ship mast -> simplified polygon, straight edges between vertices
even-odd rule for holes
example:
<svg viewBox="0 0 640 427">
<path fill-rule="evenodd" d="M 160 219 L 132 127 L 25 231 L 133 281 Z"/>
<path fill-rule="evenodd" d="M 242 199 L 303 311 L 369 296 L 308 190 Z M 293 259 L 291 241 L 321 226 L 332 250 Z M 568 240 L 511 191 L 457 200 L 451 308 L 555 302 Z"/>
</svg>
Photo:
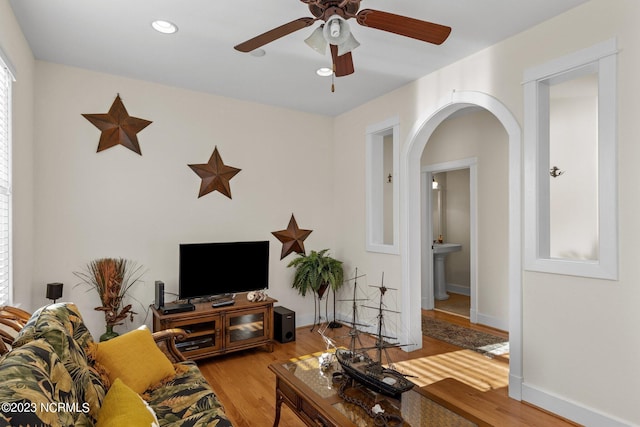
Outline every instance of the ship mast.
<svg viewBox="0 0 640 427">
<path fill-rule="evenodd" d="M 383 337 L 382 333 L 383 323 L 383 297 L 387 289 L 384 285 L 384 271 L 382 274 L 382 280 L 380 288 L 379 286 L 380 292 L 379 308 L 378 321 L 378 336 L 376 345 L 377 349 L 377 362 L 382 363 L 382 352 L 384 344 L 383 343 Z"/>
<path fill-rule="evenodd" d="M 356 341 L 358 334 L 355 327 L 356 323 L 356 312 L 357 308 L 356 303 L 357 278 L 357 267 L 355 271 L 354 287 L 353 292 L 354 292 L 353 296 L 352 307 L 352 327 L 350 333 L 351 340 L 350 345 L 350 349 L 352 353 L 355 351 Z"/>
<path fill-rule="evenodd" d="M 396 340 L 397 338 L 392 336 L 384 335 L 385 328 L 384 323 L 384 316 L 383 312 L 387 311 L 397 313 L 399 312 L 384 308 L 383 298 L 387 291 L 395 288 L 387 288 L 384 284 L 384 272 L 382 278 L 382 284 L 379 286 L 373 286 L 380 290 L 380 298 L 378 307 L 370 306 L 363 306 L 365 307 L 378 310 L 377 320 L 378 318 L 377 337 L 376 344 L 371 348 L 377 350 L 377 362 L 381 364 L 383 359 L 382 353 L 384 352 L 386 358 L 390 360 L 387 353 L 387 349 L 393 347 L 398 347 L 402 346 L 402 344 L 386 342 L 385 339 L 389 339 Z"/>
<path fill-rule="evenodd" d="M 350 323 L 351 328 L 349 332 L 350 340 L 350 350 L 354 355 L 358 344 L 362 348 L 362 344 L 358 327 L 360 324 L 357 317 L 357 305 L 358 301 L 360 301 L 357 297 L 357 279 L 361 276 L 358 276 L 358 271 L 356 267 L 354 279 L 353 299 L 351 300 L 352 304 L 352 319 Z"/>
</svg>

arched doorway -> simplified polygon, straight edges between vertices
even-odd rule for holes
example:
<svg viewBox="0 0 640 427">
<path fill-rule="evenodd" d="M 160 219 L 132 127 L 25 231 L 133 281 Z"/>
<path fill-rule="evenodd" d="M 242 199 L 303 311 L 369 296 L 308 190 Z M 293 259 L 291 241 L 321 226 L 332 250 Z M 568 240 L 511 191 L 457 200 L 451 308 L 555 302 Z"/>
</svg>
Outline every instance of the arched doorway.
<svg viewBox="0 0 640 427">
<path fill-rule="evenodd" d="M 421 212 L 421 172 L 420 159 L 423 151 L 432 133 L 450 115 L 461 109 L 474 106 L 483 108 L 493 114 L 504 127 L 508 135 L 509 181 L 509 216 L 508 220 L 509 238 L 509 325 L 510 359 L 509 392 L 510 397 L 521 401 L 522 373 L 522 328 L 521 227 L 521 156 L 522 146 L 520 126 L 509 110 L 500 102 L 492 96 L 479 92 L 466 91 L 454 92 L 441 102 L 435 110 L 422 119 L 417 120 L 402 151 L 401 160 L 402 179 L 401 184 L 401 228 L 402 286 L 401 291 L 403 324 L 407 325 L 408 333 L 407 342 L 421 343 L 421 316 L 420 303 L 421 297 L 422 231 L 426 225 Z"/>
</svg>

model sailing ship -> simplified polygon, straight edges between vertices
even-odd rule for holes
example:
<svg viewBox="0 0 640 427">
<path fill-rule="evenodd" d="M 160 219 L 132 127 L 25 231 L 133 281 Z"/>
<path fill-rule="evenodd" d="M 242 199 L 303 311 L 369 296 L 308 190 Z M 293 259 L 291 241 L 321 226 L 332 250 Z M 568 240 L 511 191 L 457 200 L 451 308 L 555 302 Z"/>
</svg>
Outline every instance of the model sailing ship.
<svg viewBox="0 0 640 427">
<path fill-rule="evenodd" d="M 384 311 L 391 311 L 384 308 L 383 297 L 390 288 L 386 288 L 383 283 L 378 287 L 380 294 L 378 307 L 366 307 L 378 310 L 376 341 L 374 347 L 364 347 L 361 343 L 358 326 L 364 326 L 358 323 L 357 314 L 356 292 L 357 284 L 354 280 L 354 291 L 352 320 L 345 323 L 350 323 L 351 329 L 350 334 L 351 340 L 349 349 L 336 348 L 335 355 L 345 373 L 358 382 L 375 391 L 393 397 L 398 397 L 403 393 L 413 388 L 415 384 L 409 380 L 401 373 L 392 368 L 386 349 L 402 346 L 397 343 L 391 343 L 386 340 L 395 340 L 396 338 L 383 335 L 384 327 Z M 369 357 L 368 351 L 376 350 L 376 358 Z M 382 363 L 383 353 L 388 364 L 385 368 Z"/>
</svg>

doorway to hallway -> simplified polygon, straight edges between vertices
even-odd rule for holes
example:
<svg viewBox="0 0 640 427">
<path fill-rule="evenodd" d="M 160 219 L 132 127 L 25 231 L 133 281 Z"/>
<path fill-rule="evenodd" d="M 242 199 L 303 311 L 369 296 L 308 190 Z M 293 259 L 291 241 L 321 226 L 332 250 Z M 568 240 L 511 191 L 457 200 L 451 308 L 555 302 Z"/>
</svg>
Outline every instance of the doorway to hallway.
<svg viewBox="0 0 640 427">
<path fill-rule="evenodd" d="M 468 297 L 468 309 L 464 315 L 473 323 L 477 323 L 478 274 L 477 267 L 477 160 L 475 157 L 422 166 L 422 189 L 423 213 L 424 219 L 422 256 L 422 284 L 421 307 L 428 310 L 436 308 L 436 303 L 441 303 L 455 294 L 460 294 Z M 438 242 L 459 245 L 452 253 L 439 254 Z"/>
<path fill-rule="evenodd" d="M 421 180 L 421 159 L 425 146 L 436 129 L 442 122 L 456 112 L 471 106 L 477 106 L 486 110 L 496 117 L 507 133 L 508 159 L 499 169 L 487 169 L 499 172 L 503 183 L 507 185 L 508 198 L 506 204 L 507 217 L 500 217 L 508 229 L 506 237 L 506 251 L 502 257 L 502 265 L 508 266 L 504 274 L 509 290 L 503 294 L 508 300 L 508 324 L 504 329 L 509 329 L 510 353 L 509 396 L 520 401 L 522 397 L 522 334 L 521 221 L 521 130 L 518 122 L 510 111 L 499 101 L 486 93 L 471 91 L 452 91 L 451 95 L 446 98 L 428 115 L 419 119 L 412 130 L 402 154 L 401 217 L 404 225 L 401 229 L 401 239 L 404 243 L 404 249 L 401 253 L 402 277 L 401 298 L 403 302 L 402 321 L 408 328 L 407 339 L 419 342 L 421 332 L 420 311 L 422 287 L 413 285 L 423 283 L 423 262 L 425 255 L 423 240 L 425 238 L 426 222 L 421 214 L 424 205 L 420 196 L 423 186 Z M 494 283 L 491 277 L 488 283 Z"/>
</svg>

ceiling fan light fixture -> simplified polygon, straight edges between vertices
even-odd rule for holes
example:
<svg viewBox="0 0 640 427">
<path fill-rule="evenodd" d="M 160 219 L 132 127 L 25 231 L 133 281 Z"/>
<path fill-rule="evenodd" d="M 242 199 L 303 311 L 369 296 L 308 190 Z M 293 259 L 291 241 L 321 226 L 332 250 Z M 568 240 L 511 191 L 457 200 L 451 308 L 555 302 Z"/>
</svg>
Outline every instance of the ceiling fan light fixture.
<svg viewBox="0 0 640 427">
<path fill-rule="evenodd" d="M 324 38 L 327 43 L 339 46 L 347 41 L 351 35 L 349 25 L 346 20 L 338 15 L 332 15 L 326 22 L 324 26 L 323 32 Z"/>
<path fill-rule="evenodd" d="M 323 55 L 326 53 L 327 44 L 328 44 L 323 35 L 323 29 L 324 25 L 321 25 L 313 31 L 309 37 L 304 40 L 306 44 L 319 53 Z"/>
<path fill-rule="evenodd" d="M 153 28 L 157 31 L 164 34 L 172 34 L 177 32 L 178 31 L 178 27 L 174 24 L 171 22 L 163 20 L 156 20 L 151 23 L 152 28 Z"/>
<path fill-rule="evenodd" d="M 338 46 L 338 56 L 342 56 L 343 55 L 350 52 L 359 46 L 360 46 L 360 43 L 354 38 L 353 34 L 349 34 L 349 36 L 345 42 L 339 45 Z"/>
<path fill-rule="evenodd" d="M 340 35 L 341 29 L 339 20 L 333 19 L 335 20 L 330 21 L 329 28 L 329 34 L 330 34 L 332 38 L 338 38 Z"/>
</svg>

